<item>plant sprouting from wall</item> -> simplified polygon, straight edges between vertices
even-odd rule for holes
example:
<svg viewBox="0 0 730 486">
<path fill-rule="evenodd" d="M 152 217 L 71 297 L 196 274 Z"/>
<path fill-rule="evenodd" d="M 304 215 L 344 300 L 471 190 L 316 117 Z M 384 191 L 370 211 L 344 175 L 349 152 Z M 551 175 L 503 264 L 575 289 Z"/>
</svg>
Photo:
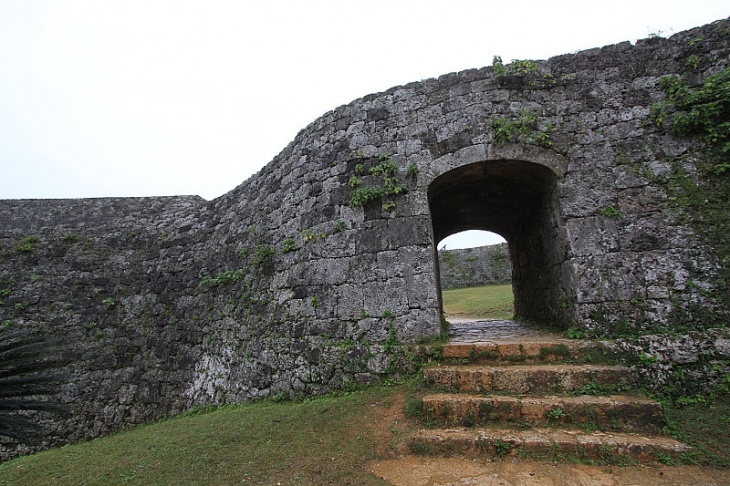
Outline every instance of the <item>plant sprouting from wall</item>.
<svg viewBox="0 0 730 486">
<path fill-rule="evenodd" d="M 61 239 L 62 242 L 67 243 L 74 243 L 79 241 L 80 239 L 79 235 L 75 233 L 71 233 L 64 235 Z"/>
<path fill-rule="evenodd" d="M 102 303 L 109 309 L 112 309 L 116 307 L 118 303 L 114 298 L 108 297 L 104 299 L 103 299 Z"/>
<path fill-rule="evenodd" d="M 318 239 L 317 238 L 311 229 L 306 229 L 301 232 L 301 235 L 304 242 L 305 243 L 310 243 L 314 242 Z"/>
<path fill-rule="evenodd" d="M 293 238 L 289 237 L 289 238 L 284 239 L 281 244 L 281 253 L 287 253 L 295 251 L 298 249 L 295 242 Z"/>
<path fill-rule="evenodd" d="M 207 276 L 200 280 L 199 286 L 204 287 L 215 287 L 233 283 L 242 279 L 248 274 L 248 269 L 244 268 L 242 269 L 232 270 L 219 272 L 213 277 Z"/>
<path fill-rule="evenodd" d="M 501 56 L 494 56 L 493 59 L 492 63 L 492 67 L 494 71 L 497 75 L 505 75 L 507 72 L 502 60 Z"/>
<path fill-rule="evenodd" d="M 601 216 L 603 216 L 607 218 L 615 219 L 619 219 L 623 218 L 623 215 L 620 210 L 613 206 L 607 206 L 600 211 Z"/>
<path fill-rule="evenodd" d="M 353 184 L 353 179 L 350 180 L 350 186 L 355 188 L 351 195 L 350 201 L 350 205 L 354 207 L 360 207 L 377 200 L 384 200 L 382 206 L 384 210 L 391 210 L 396 206 L 393 197 L 405 193 L 406 189 L 405 186 L 397 181 L 396 177 L 398 169 L 396 164 L 392 161 L 388 155 L 381 155 L 379 159 L 379 163 L 369 170 L 369 175 L 381 181 L 380 185 L 360 187 L 360 183 L 359 178 L 357 184 Z M 355 169 L 356 173 L 365 171 L 361 164 L 358 164 Z"/>
<path fill-rule="evenodd" d="M 692 54 L 685 60 L 685 66 L 691 69 L 696 70 L 700 63 L 700 59 L 698 55 Z"/>
<path fill-rule="evenodd" d="M 491 121 L 490 125 L 493 131 L 493 142 L 499 145 L 512 142 L 520 142 L 540 146 L 546 148 L 550 148 L 555 144 L 550 137 L 554 128 L 552 124 L 547 124 L 541 127 L 539 126 L 537 113 L 522 111 L 517 119 L 513 120 L 508 118 L 496 118 Z"/>
<path fill-rule="evenodd" d="M 19 240 L 13 244 L 13 250 L 17 253 L 32 253 L 35 249 L 35 244 L 39 242 L 39 238 L 36 236 L 29 236 L 23 238 Z"/>
<path fill-rule="evenodd" d="M 15 282 L 16 281 L 12 278 L 9 279 L 4 281 L 4 282 L 0 280 L 0 306 L 4 305 L 5 298 L 9 296 L 12 293 Z"/>
<path fill-rule="evenodd" d="M 494 56 L 492 63 L 493 70 L 497 76 L 500 84 L 515 88 L 527 87 L 534 88 L 549 88 L 556 85 L 555 77 L 550 72 L 546 72 L 541 75 L 538 71 L 539 66 L 537 62 L 532 60 L 525 60 L 513 59 L 509 65 L 505 66 L 500 56 Z"/>
<path fill-rule="evenodd" d="M 418 165 L 414 162 L 410 162 L 407 166 L 406 171 L 407 175 L 415 178 L 418 174 Z"/>
<path fill-rule="evenodd" d="M 263 244 L 257 246 L 254 252 L 253 256 L 253 260 L 252 264 L 254 268 L 259 268 L 272 259 L 275 253 L 275 249 L 271 245 Z"/>
<path fill-rule="evenodd" d="M 529 60 L 519 60 L 515 59 L 509 66 L 509 71 L 516 74 L 520 74 L 525 75 L 537 71 L 538 65 L 535 61 Z"/>
<path fill-rule="evenodd" d="M 306 229 L 301 232 L 302 238 L 305 244 L 310 243 L 314 243 L 319 240 L 327 238 L 327 234 L 323 232 L 316 233 L 311 229 Z"/>
<path fill-rule="evenodd" d="M 343 221 L 337 221 L 334 225 L 333 229 L 334 233 L 340 233 L 344 232 L 347 228 L 347 224 Z"/>
</svg>

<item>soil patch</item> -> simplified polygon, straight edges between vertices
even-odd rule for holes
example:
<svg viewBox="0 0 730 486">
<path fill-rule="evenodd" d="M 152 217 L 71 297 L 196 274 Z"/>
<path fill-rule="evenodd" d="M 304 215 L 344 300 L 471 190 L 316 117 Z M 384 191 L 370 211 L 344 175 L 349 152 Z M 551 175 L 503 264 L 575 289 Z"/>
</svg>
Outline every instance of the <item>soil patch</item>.
<svg viewBox="0 0 730 486">
<path fill-rule="evenodd" d="M 610 466 L 606 467 L 511 460 L 489 462 L 465 458 L 436 458 L 407 455 L 400 458 L 368 463 L 369 471 L 396 486 L 459 486 L 463 485 L 498 486 L 618 486 L 637 485 L 668 486 L 683 485 L 706 486 L 721 486 L 730 484 L 730 471 L 692 466 L 636 466 L 626 467 Z"/>
</svg>

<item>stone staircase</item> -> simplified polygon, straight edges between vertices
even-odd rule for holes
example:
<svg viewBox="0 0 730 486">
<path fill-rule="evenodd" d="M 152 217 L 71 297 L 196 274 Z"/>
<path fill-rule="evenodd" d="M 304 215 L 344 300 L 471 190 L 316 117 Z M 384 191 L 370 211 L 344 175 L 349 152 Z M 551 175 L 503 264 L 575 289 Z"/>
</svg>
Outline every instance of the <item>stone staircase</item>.
<svg viewBox="0 0 730 486">
<path fill-rule="evenodd" d="M 497 457 L 511 456 L 538 459 L 569 459 L 596 460 L 622 464 L 673 460 L 690 450 L 688 446 L 661 434 L 664 418 L 661 404 L 629 392 L 638 379 L 631 369 L 617 365 L 595 364 L 602 353 L 599 343 L 571 340 L 541 332 L 534 332 L 517 323 L 511 323 L 519 332 L 501 330 L 494 336 L 489 336 L 488 324 L 480 336 L 473 334 L 466 339 L 458 335 L 443 348 L 441 363 L 424 369 L 424 376 L 430 392 L 421 398 L 419 415 L 423 428 L 415 432 L 409 443 L 412 452 L 443 455 L 464 454 Z"/>
</svg>

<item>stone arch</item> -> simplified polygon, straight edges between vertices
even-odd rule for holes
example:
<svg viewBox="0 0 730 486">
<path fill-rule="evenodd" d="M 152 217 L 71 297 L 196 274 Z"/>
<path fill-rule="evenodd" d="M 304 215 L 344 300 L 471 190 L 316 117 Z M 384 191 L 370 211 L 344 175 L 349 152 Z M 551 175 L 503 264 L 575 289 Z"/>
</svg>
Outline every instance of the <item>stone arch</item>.
<svg viewBox="0 0 730 486">
<path fill-rule="evenodd" d="M 550 322 L 567 317 L 558 302 L 565 280 L 560 278 L 560 267 L 564 244 L 559 226 L 559 211 L 556 184 L 564 172 L 565 162 L 560 155 L 545 149 L 513 145 L 508 147 L 484 150 L 484 158 L 479 161 L 478 150 L 467 151 L 468 155 L 451 161 L 450 168 L 434 178 L 427 189 L 435 245 L 447 236 L 470 229 L 485 230 L 500 234 L 508 241 L 513 267 L 513 287 L 517 316 L 539 322 Z"/>
</svg>

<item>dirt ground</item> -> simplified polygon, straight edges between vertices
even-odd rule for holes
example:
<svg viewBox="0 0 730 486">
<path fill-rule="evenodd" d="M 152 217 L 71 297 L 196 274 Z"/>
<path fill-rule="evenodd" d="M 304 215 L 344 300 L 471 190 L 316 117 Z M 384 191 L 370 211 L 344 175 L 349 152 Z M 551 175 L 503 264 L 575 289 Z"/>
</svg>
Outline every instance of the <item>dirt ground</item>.
<svg viewBox="0 0 730 486">
<path fill-rule="evenodd" d="M 516 458 L 492 461 L 482 458 L 453 457 L 449 458 L 413 456 L 403 442 L 415 425 L 404 416 L 405 395 L 397 395 L 386 403 L 372 404 L 375 410 L 372 433 L 379 447 L 378 454 L 382 459 L 365 465 L 370 472 L 396 486 L 458 486 L 467 485 L 490 486 L 690 486 L 730 486 L 730 470 L 685 466 L 646 465 L 621 467 L 616 465 L 603 467 L 571 464 L 560 464 L 532 461 L 521 461 Z"/>
<path fill-rule="evenodd" d="M 370 472 L 396 486 L 455 486 L 468 485 L 491 486 L 646 486 L 676 486 L 680 485 L 711 486 L 730 486 L 730 471 L 696 467 L 655 466 L 605 467 L 548 463 L 507 459 L 503 461 L 488 462 L 463 458 L 428 458 L 409 455 L 398 458 L 368 464 Z"/>
</svg>

